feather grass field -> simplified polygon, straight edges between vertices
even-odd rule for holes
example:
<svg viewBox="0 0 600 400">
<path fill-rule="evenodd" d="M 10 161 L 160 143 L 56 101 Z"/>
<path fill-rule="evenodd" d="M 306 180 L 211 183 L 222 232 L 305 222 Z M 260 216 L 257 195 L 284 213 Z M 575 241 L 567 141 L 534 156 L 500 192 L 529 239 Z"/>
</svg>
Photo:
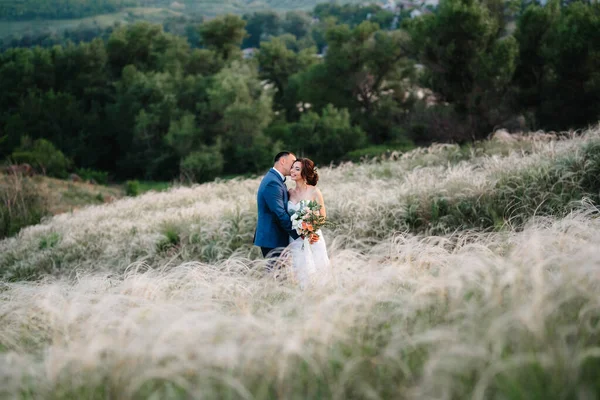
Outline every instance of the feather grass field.
<svg viewBox="0 0 600 400">
<path fill-rule="evenodd" d="M 264 273 L 265 263 L 251 243 L 256 216 L 254 199 L 259 180 L 235 180 L 148 194 L 53 217 L 0 243 L 0 397 L 30 399 L 265 398 L 546 399 L 594 399 L 600 395 L 600 250 L 600 224 L 598 205 L 600 190 L 600 128 L 556 140 L 540 140 L 534 135 L 510 142 L 483 142 L 469 148 L 433 146 L 379 162 L 321 168 L 321 186 L 333 225 L 326 233 L 333 272 L 302 292 L 291 278 L 280 283 Z"/>
</svg>

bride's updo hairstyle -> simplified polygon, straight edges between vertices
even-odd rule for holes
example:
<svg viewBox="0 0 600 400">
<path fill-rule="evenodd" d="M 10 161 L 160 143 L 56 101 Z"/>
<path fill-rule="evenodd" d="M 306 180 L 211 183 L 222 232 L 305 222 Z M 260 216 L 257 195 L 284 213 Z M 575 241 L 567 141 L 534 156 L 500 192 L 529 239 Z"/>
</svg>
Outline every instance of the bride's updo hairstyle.
<svg viewBox="0 0 600 400">
<path fill-rule="evenodd" d="M 319 178 L 319 174 L 318 176 L 317 169 L 313 161 L 307 158 L 298 158 L 294 163 L 301 163 L 301 177 L 305 180 L 308 185 L 315 186 L 317 185 Z"/>
</svg>

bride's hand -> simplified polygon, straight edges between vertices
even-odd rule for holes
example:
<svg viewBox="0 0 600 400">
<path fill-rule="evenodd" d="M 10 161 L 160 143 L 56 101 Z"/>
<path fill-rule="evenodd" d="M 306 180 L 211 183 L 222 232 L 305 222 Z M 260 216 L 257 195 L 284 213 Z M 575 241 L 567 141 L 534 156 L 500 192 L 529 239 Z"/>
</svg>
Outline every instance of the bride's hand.
<svg viewBox="0 0 600 400">
<path fill-rule="evenodd" d="M 319 239 L 319 235 L 315 234 L 310 234 L 309 237 L 309 242 L 311 245 L 317 243 Z"/>
</svg>

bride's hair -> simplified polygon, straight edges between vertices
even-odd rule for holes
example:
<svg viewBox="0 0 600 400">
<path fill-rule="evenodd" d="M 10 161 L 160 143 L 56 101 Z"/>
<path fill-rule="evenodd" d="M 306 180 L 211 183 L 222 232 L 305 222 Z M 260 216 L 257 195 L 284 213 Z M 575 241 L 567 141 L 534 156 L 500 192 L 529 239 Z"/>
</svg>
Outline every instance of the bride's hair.
<svg viewBox="0 0 600 400">
<path fill-rule="evenodd" d="M 313 161 L 307 158 L 299 158 L 293 163 L 299 162 L 301 165 L 301 175 L 306 181 L 308 185 L 316 186 L 318 182 L 319 178 L 315 165 Z"/>
</svg>

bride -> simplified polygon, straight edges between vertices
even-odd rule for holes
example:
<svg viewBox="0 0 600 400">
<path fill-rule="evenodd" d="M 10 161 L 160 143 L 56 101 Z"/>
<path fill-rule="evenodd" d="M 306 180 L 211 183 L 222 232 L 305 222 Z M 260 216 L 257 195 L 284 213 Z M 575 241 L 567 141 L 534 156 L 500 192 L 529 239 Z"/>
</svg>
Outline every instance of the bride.
<svg viewBox="0 0 600 400">
<path fill-rule="evenodd" d="M 318 241 L 309 245 L 304 245 L 305 241 L 301 238 L 294 240 L 290 237 L 290 247 L 293 269 L 301 288 L 305 288 L 318 276 L 325 275 L 329 269 L 329 261 L 325 239 L 320 229 L 317 233 L 319 237 Z M 292 165 L 290 173 L 290 177 L 295 183 L 295 188 L 289 190 L 288 212 L 291 217 L 299 208 L 300 202 L 304 200 L 309 201 L 315 200 L 321 205 L 320 214 L 326 217 L 326 209 L 321 191 L 316 187 L 319 177 L 313 161 L 307 158 L 299 158 Z"/>
</svg>

